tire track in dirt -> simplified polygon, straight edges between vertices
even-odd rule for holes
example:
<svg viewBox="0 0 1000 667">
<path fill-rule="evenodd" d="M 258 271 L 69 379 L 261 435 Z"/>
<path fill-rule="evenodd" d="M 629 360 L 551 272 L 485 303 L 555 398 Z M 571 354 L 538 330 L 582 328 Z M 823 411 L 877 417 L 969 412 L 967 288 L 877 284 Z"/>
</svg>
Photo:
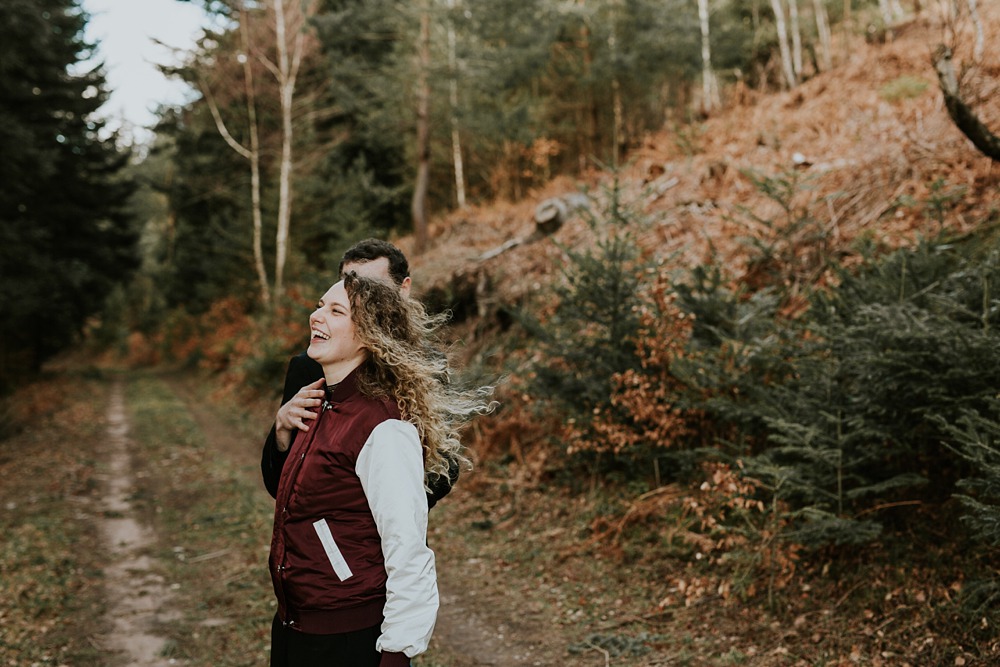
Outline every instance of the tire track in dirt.
<svg viewBox="0 0 1000 667">
<path fill-rule="evenodd" d="M 129 456 L 129 425 L 125 412 L 120 381 L 112 387 L 107 414 L 108 471 L 103 477 L 104 493 L 97 519 L 110 557 L 108 565 L 104 568 L 106 597 L 109 602 L 108 625 L 112 628 L 109 634 L 101 638 L 104 647 L 122 656 L 124 662 L 132 667 L 166 667 L 179 664 L 177 660 L 163 658 L 162 653 L 167 644 L 166 639 L 156 633 L 157 624 L 176 618 L 169 606 L 170 596 L 164 581 L 154 570 L 154 561 L 146 553 L 153 542 L 152 532 L 139 522 L 129 498 L 134 483 Z"/>
</svg>

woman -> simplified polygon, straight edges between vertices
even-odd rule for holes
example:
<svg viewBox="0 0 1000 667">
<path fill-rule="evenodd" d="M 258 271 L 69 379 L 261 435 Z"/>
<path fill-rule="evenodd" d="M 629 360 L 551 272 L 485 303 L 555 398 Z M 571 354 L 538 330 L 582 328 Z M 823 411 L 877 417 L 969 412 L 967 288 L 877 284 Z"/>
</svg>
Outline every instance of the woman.
<svg viewBox="0 0 1000 667">
<path fill-rule="evenodd" d="M 431 346 L 431 336 L 443 319 L 429 316 L 420 304 L 387 284 L 351 273 L 327 291 L 310 317 L 311 338 L 307 354 L 323 366 L 327 392 L 316 419 L 282 453 L 280 437 L 266 474 L 278 476 L 274 524 L 269 564 L 279 608 L 272 625 L 271 667 L 392 667 L 409 665 L 409 659 L 426 650 L 434 626 L 438 604 L 434 555 L 426 543 L 427 510 L 426 491 L 437 478 L 449 474 L 449 459 L 467 462 L 456 432 L 465 419 L 493 408 L 483 400 L 489 389 L 464 394 L 443 380 L 447 371 L 445 358 Z"/>
</svg>

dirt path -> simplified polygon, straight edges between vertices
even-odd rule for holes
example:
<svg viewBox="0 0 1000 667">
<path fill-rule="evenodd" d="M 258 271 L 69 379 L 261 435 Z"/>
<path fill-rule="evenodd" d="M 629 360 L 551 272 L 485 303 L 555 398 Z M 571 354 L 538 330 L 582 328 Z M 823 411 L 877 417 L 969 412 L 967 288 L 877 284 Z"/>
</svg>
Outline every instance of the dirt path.
<svg viewBox="0 0 1000 667">
<path fill-rule="evenodd" d="M 447 581 L 441 581 L 439 585 L 441 604 L 434 636 L 434 647 L 447 655 L 449 667 L 468 667 L 492 665 L 500 667 L 516 666 L 549 667 L 559 664 L 545 657 L 546 649 L 520 635 L 510 622 L 499 622 L 486 616 L 482 610 L 461 595 L 451 590 Z"/>
<path fill-rule="evenodd" d="M 167 641 L 156 633 L 157 623 L 169 621 L 175 615 L 169 608 L 170 595 L 161 577 L 153 572 L 153 564 L 146 552 L 152 543 L 152 534 L 137 519 L 129 498 L 134 483 L 129 456 L 129 426 L 124 409 L 121 384 L 116 384 L 112 390 L 107 415 L 108 472 L 102 480 L 104 487 L 103 512 L 98 512 L 98 520 L 110 557 L 105 573 L 106 596 L 110 603 L 108 622 L 113 631 L 102 639 L 103 646 L 122 655 L 125 663 L 133 667 L 165 667 L 178 664 L 176 660 L 161 657 Z"/>
</svg>

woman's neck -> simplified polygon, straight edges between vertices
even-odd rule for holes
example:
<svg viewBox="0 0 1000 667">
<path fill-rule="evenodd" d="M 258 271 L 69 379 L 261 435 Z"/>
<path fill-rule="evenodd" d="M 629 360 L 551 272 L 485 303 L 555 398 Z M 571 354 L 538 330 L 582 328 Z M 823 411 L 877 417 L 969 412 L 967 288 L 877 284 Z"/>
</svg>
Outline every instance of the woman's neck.
<svg viewBox="0 0 1000 667">
<path fill-rule="evenodd" d="M 339 383 L 364 362 L 364 358 L 359 360 L 352 360 L 348 362 L 343 362 L 335 364 L 324 365 L 323 368 L 324 375 L 327 385 L 335 385 Z"/>
</svg>

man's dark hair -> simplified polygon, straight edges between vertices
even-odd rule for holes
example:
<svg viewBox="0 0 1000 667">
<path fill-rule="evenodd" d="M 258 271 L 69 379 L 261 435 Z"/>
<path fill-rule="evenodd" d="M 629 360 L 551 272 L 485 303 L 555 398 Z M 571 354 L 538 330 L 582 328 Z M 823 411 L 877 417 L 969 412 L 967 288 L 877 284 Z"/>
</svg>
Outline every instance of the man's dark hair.
<svg viewBox="0 0 1000 667">
<path fill-rule="evenodd" d="M 408 262 L 404 254 L 394 245 L 381 239 L 369 238 L 356 243 L 343 254 L 338 270 L 339 275 L 343 274 L 344 265 L 350 263 L 364 263 L 384 257 L 388 259 L 388 269 L 390 278 L 398 285 L 402 285 L 403 281 L 409 276 L 409 269 Z"/>
</svg>

